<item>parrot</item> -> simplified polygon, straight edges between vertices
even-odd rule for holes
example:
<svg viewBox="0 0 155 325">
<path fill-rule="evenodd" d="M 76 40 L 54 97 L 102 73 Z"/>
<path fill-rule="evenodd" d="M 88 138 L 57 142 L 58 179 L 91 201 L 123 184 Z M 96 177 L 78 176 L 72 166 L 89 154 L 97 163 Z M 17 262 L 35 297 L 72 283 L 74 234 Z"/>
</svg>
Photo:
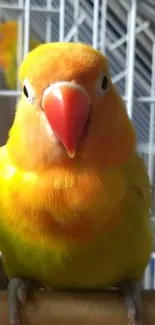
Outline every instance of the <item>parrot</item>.
<svg viewBox="0 0 155 325">
<path fill-rule="evenodd" d="M 7 85 L 9 89 L 16 89 L 17 69 L 17 40 L 18 26 L 17 21 L 11 20 L 10 20 L 0 24 L 0 67 L 3 71 L 6 84 Z M 39 43 L 38 41 L 32 38 L 30 40 L 30 49 L 34 49 Z"/>
<path fill-rule="evenodd" d="M 137 151 L 136 131 L 126 109 L 125 104 L 111 78 L 108 60 L 105 55 L 90 45 L 78 42 L 54 42 L 41 44 L 27 54 L 20 66 L 19 73 L 22 93 L 17 105 L 14 122 L 10 130 L 7 142 L 0 150 L 0 246 L 4 268 L 9 279 L 8 293 L 9 319 L 10 325 L 19 325 L 21 321 L 19 305 L 24 303 L 34 280 L 55 290 L 106 289 L 116 285 L 122 291 L 130 325 L 141 325 L 143 317 L 141 295 L 143 274 L 150 258 L 153 247 L 153 235 L 150 223 L 150 213 L 152 205 L 152 193 L 150 181 L 144 161 Z"/>
</svg>

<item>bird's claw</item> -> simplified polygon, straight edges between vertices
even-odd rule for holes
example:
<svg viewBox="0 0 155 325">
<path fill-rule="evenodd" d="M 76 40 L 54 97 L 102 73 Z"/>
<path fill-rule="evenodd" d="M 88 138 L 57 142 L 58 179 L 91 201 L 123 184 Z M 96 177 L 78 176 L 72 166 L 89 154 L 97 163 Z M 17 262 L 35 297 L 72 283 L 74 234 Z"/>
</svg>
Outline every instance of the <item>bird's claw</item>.
<svg viewBox="0 0 155 325">
<path fill-rule="evenodd" d="M 124 281 L 119 287 L 123 290 L 125 299 L 125 301 L 128 313 L 128 321 L 129 321 L 128 325 L 142 325 L 142 304 L 141 293 L 142 287 L 141 282 L 129 281 Z"/>
<path fill-rule="evenodd" d="M 27 294 L 28 296 L 29 286 L 30 282 L 21 278 L 12 278 L 9 283 L 8 291 L 9 303 L 9 324 L 12 325 L 20 325 L 19 308 L 19 303 L 20 303 L 24 304 L 26 300 Z"/>
</svg>

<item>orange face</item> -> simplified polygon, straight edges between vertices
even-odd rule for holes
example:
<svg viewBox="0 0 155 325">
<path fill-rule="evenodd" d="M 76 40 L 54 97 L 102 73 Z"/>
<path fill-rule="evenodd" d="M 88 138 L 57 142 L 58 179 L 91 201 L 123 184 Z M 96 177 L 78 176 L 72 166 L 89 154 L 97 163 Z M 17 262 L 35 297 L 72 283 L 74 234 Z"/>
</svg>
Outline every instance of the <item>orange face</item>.
<svg viewBox="0 0 155 325">
<path fill-rule="evenodd" d="M 71 164 L 83 162 L 87 164 L 95 165 L 112 164 L 110 165 L 122 164 L 128 160 L 132 154 L 135 147 L 135 134 L 126 112 L 123 102 L 117 92 L 111 81 L 107 61 L 103 55 L 89 46 L 78 43 L 51 43 L 42 45 L 30 52 L 22 64 L 20 70 L 20 78 L 23 88 L 23 94 L 18 106 L 14 127 L 11 132 L 10 149 L 20 162 L 27 163 L 32 166 L 39 164 L 46 166 L 52 163 L 64 163 Z M 16 146 L 20 139 L 21 150 L 17 154 Z M 29 157 L 25 159 L 24 151 Z"/>
</svg>

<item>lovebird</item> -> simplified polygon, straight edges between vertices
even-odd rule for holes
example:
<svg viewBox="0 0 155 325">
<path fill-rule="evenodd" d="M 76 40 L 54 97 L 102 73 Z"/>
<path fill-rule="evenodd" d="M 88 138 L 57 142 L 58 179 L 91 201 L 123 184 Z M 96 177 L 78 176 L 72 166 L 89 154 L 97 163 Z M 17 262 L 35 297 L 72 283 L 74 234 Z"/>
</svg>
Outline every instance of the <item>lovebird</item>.
<svg viewBox="0 0 155 325">
<path fill-rule="evenodd" d="M 17 73 L 17 40 L 18 28 L 17 21 L 10 20 L 0 24 L 0 69 L 3 71 L 6 84 L 9 89 L 16 89 Z M 30 49 L 34 49 L 39 43 L 38 41 L 32 38 L 30 40 Z"/>
<path fill-rule="evenodd" d="M 20 66 L 19 77 L 22 88 L 22 94 L 18 103 L 14 122 L 6 145 L 0 148 L 0 246 L 5 270 L 9 278 L 9 321 L 11 325 L 20 325 L 19 302 L 24 302 L 31 282 L 35 281 L 55 289 L 102 289 L 117 285 L 123 291 L 128 314 L 129 324 L 140 325 L 142 320 L 141 281 L 145 269 L 148 263 L 153 246 L 153 237 L 150 221 L 150 211 L 152 203 L 151 187 L 145 164 L 136 151 L 136 133 L 127 113 L 123 100 L 111 80 L 107 58 L 99 51 L 86 44 L 76 43 L 55 42 L 40 45 L 28 54 Z"/>
</svg>

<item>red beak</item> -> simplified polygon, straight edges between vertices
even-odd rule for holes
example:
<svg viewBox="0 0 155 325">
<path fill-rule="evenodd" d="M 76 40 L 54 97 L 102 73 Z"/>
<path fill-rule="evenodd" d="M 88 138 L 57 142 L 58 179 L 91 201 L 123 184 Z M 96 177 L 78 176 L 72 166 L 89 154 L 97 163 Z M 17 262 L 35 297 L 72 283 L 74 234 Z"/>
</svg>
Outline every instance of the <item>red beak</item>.
<svg viewBox="0 0 155 325">
<path fill-rule="evenodd" d="M 45 113 L 50 124 L 53 130 L 57 137 L 66 149 L 70 157 L 74 157 L 77 144 L 82 135 L 84 134 L 86 123 L 88 121 L 90 110 L 90 100 L 85 90 L 82 86 L 73 84 L 70 82 L 59 82 L 52 85 L 46 89 L 44 93 L 42 105 Z"/>
</svg>

